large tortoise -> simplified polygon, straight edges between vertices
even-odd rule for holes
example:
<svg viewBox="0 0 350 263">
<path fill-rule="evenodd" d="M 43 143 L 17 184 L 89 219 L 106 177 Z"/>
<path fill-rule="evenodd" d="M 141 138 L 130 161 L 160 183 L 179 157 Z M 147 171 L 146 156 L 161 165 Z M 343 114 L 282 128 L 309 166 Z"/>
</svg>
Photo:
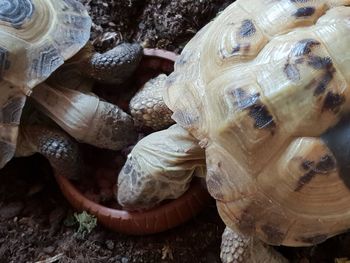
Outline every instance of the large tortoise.
<svg viewBox="0 0 350 263">
<path fill-rule="evenodd" d="M 118 184 L 118 201 L 127 209 L 144 209 L 152 206 L 167 198 L 176 198 L 186 190 L 195 170 L 206 168 L 206 181 L 209 192 L 216 200 L 219 213 L 227 227 L 223 235 L 221 257 L 224 262 L 285 262 L 284 258 L 265 245 L 309 246 L 319 243 L 330 237 L 345 231 L 350 228 L 350 182 L 349 155 L 350 131 L 349 121 L 350 71 L 350 5 L 350 0 L 239 0 L 232 4 L 204 28 L 187 44 L 175 65 L 175 71 L 168 77 L 161 76 L 146 86 L 132 101 L 131 107 L 136 119 L 146 125 L 160 127 L 157 121 L 152 121 L 153 115 L 152 110 L 163 109 L 168 106 L 176 123 L 169 128 L 147 136 L 134 147 L 119 175 Z M 153 100 L 147 94 L 155 96 Z"/>
<path fill-rule="evenodd" d="M 136 137 L 132 118 L 116 106 L 100 99 L 87 91 L 71 90 L 61 86 L 55 88 L 47 83 L 40 84 L 47 78 L 70 57 L 70 68 L 75 68 L 90 78 L 108 83 L 119 83 L 129 76 L 137 66 L 142 54 L 142 48 L 137 44 L 123 44 L 103 54 L 96 53 L 87 43 L 90 35 L 91 19 L 82 4 L 75 0 L 0 0 L 0 169 L 15 155 L 28 155 L 34 152 L 40 152 L 50 159 L 51 163 L 58 169 L 62 169 L 72 176 L 76 175 L 78 158 L 76 145 L 65 133 L 34 126 L 19 125 L 21 119 L 22 111 L 28 96 L 49 116 L 68 133 L 80 141 L 104 148 L 118 150 L 134 141 Z M 64 73 L 60 74 L 61 78 L 71 78 L 68 68 Z M 73 78 L 80 77 L 77 73 Z M 69 80 L 63 83 L 73 82 Z M 83 50 L 75 55 L 81 49 Z"/>
</svg>

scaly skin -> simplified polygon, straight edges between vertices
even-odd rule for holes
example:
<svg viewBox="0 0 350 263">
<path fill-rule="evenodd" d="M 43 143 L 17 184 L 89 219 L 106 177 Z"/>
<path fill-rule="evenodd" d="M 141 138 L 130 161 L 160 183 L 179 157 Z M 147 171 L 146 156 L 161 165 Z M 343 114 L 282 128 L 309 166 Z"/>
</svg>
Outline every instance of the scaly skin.
<svg viewBox="0 0 350 263">
<path fill-rule="evenodd" d="M 45 126 L 33 125 L 27 126 L 23 125 L 20 130 L 16 152 L 16 156 L 27 156 L 38 152 L 48 159 L 55 173 L 66 176 L 68 178 L 74 179 L 78 178 L 82 168 L 78 144 L 65 133 L 54 129 L 43 127 Z"/>
<path fill-rule="evenodd" d="M 220 256 L 223 263 L 244 263 L 248 262 L 265 263 L 287 263 L 288 261 L 281 255 L 270 247 L 259 240 L 250 237 L 246 237 L 226 227 L 224 232 L 222 236 L 221 251 Z"/>
<path fill-rule="evenodd" d="M 204 152 L 198 144 L 196 139 L 180 126 L 175 124 L 166 130 L 153 133 L 139 141 L 128 156 L 128 158 L 118 177 L 117 197 L 120 205 L 129 210 L 137 210 L 146 209 L 151 207 L 166 199 L 176 199 L 186 191 L 195 172 L 200 173 L 196 175 L 204 176 L 201 172 L 203 167 L 205 167 L 205 159 Z"/>
<path fill-rule="evenodd" d="M 166 105 L 163 99 L 163 92 L 165 88 L 164 85 L 167 78 L 166 74 L 162 74 L 157 77 L 147 82 L 135 95 L 131 100 L 129 106 L 131 114 L 135 121 L 135 125 L 139 127 L 146 127 L 150 128 L 154 130 L 160 130 L 168 127 L 175 122 L 171 118 L 172 112 Z"/>
<path fill-rule="evenodd" d="M 134 71 L 137 67 L 142 57 L 142 48 L 139 44 L 135 43 L 131 44 L 127 43 L 123 43 L 102 54 L 93 51 L 91 45 L 81 51 L 84 54 L 80 54 L 85 58 L 81 62 L 81 69 L 87 76 L 91 77 L 99 82 L 111 84 L 119 84 L 125 81 Z"/>
</svg>

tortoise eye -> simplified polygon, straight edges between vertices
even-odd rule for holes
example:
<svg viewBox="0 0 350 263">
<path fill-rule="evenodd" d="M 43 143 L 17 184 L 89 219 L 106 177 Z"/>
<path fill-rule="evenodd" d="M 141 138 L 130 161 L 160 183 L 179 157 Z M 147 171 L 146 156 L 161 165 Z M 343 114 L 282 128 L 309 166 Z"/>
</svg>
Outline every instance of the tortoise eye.
<svg viewBox="0 0 350 263">
<path fill-rule="evenodd" d="M 315 12 L 316 11 L 314 7 L 302 7 L 298 9 L 297 10 L 293 15 L 298 18 L 304 17 L 308 17 L 313 15 Z"/>
</svg>

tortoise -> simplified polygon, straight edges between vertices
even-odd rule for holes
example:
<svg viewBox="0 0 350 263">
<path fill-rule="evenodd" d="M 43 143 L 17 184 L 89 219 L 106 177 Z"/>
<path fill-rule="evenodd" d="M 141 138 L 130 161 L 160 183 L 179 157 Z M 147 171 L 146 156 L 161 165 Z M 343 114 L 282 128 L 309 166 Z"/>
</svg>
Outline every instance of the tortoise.
<svg viewBox="0 0 350 263">
<path fill-rule="evenodd" d="M 99 147 L 117 150 L 134 141 L 137 137 L 131 117 L 116 106 L 101 99 L 85 90 L 72 90 L 67 87 L 91 86 L 87 82 L 92 83 L 92 79 L 109 84 L 122 82 L 135 70 L 142 55 L 142 47 L 138 44 L 122 44 L 102 54 L 96 53 L 88 43 L 90 35 L 91 19 L 82 4 L 75 0 L 0 0 L 0 160 L 0 169 L 14 156 L 24 156 L 37 152 L 44 154 L 56 168 L 66 171 L 72 177 L 77 174 L 78 151 L 74 141 L 66 133 L 38 126 L 20 125 L 22 110 L 28 97 L 60 126 L 68 133 L 79 141 Z M 70 59 L 69 65 L 50 82 L 42 83 L 68 59 Z M 85 84 L 81 86 L 82 76 L 86 76 Z M 72 69 L 82 73 L 69 74 Z M 62 78 L 62 84 L 54 85 Z"/>
<path fill-rule="evenodd" d="M 116 195 L 120 204 L 131 211 L 149 208 L 168 198 L 177 198 L 185 191 L 196 169 L 205 170 L 204 176 L 209 193 L 215 198 L 219 214 L 227 227 L 222 237 L 221 258 L 223 262 L 286 262 L 285 258 L 267 245 L 311 246 L 349 229 L 350 225 L 349 133 L 350 51 L 348 45 L 350 38 L 350 0 L 238 0 L 230 5 L 216 18 L 197 33 L 185 47 L 176 63 L 174 72 L 167 76 L 154 80 L 154 93 L 150 84 L 133 99 L 130 107 L 137 120 L 158 129 L 160 124 L 152 119 L 152 110 L 168 107 L 175 123 L 167 129 L 153 133 L 139 141 L 128 156 L 127 160 L 119 175 Z M 145 94 L 156 96 L 154 100 Z"/>
</svg>

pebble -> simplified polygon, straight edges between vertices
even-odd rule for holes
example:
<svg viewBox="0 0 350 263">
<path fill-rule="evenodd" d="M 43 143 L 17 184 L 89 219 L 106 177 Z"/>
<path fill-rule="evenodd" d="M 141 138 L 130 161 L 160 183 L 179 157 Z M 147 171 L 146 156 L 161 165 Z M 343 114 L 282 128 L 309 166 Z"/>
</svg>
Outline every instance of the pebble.
<svg viewBox="0 0 350 263">
<path fill-rule="evenodd" d="M 113 250 L 114 248 L 114 242 L 111 240 L 107 240 L 105 243 L 107 248 L 110 250 Z"/>
<path fill-rule="evenodd" d="M 49 247 L 45 247 L 43 250 L 44 252 L 48 254 L 52 254 L 55 250 L 55 247 L 51 246 L 47 246 Z"/>
</svg>

